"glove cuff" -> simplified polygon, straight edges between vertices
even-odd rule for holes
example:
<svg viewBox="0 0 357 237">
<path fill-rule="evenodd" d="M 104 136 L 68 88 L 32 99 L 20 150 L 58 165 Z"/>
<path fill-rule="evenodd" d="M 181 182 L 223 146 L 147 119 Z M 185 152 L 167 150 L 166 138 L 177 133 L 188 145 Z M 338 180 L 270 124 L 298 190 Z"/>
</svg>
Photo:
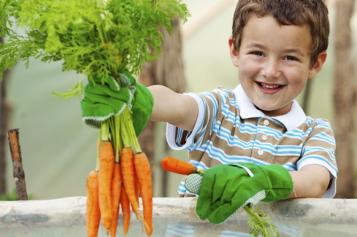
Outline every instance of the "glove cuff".
<svg viewBox="0 0 357 237">
<path fill-rule="evenodd" d="M 275 201 L 285 199 L 287 199 L 293 190 L 293 181 L 291 176 L 288 170 L 282 166 L 281 165 L 271 164 L 273 165 L 259 166 L 265 175 L 268 182 L 269 189 L 268 187 L 266 190 L 266 198 L 262 201 Z"/>
</svg>

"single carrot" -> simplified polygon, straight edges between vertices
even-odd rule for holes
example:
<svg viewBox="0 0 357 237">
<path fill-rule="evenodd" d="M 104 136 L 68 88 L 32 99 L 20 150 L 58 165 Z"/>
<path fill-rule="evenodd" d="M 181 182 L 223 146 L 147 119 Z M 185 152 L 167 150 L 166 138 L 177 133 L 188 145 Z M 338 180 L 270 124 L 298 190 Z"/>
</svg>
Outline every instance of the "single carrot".
<svg viewBox="0 0 357 237">
<path fill-rule="evenodd" d="M 132 150 L 130 147 L 126 147 L 121 150 L 120 159 L 120 164 L 121 168 L 124 187 L 129 200 L 134 212 L 139 220 L 143 219 L 142 218 L 140 213 L 139 210 L 137 199 L 137 193 L 135 187 L 135 175 L 133 159 L 134 159 L 134 155 Z"/>
<path fill-rule="evenodd" d="M 134 159 L 135 168 L 139 183 L 139 188 L 142 199 L 143 204 L 144 216 L 144 225 L 147 236 L 151 236 L 153 231 L 152 218 L 152 211 L 153 207 L 152 198 L 153 194 L 152 187 L 152 182 L 151 169 L 149 161 L 145 153 L 141 152 L 142 153 L 136 153 Z"/>
<path fill-rule="evenodd" d="M 163 170 L 173 172 L 179 174 L 188 175 L 193 173 L 198 172 L 196 167 L 192 164 L 188 162 L 177 159 L 173 157 L 166 157 L 162 159 L 161 164 Z"/>
<path fill-rule="evenodd" d="M 123 229 L 124 237 L 127 235 L 129 229 L 130 223 L 130 203 L 127 195 L 126 192 L 122 192 L 120 196 L 120 203 L 122 211 L 123 219 Z M 124 188 L 124 186 L 122 186 L 122 191 Z"/>
<path fill-rule="evenodd" d="M 115 162 L 114 171 L 112 182 L 112 220 L 110 230 L 110 235 L 111 237 L 115 237 L 116 235 L 117 227 L 118 223 L 119 209 L 121 190 L 121 185 L 122 187 L 120 164 Z"/>
<path fill-rule="evenodd" d="M 134 169 L 135 185 L 135 194 L 136 200 L 138 204 L 139 209 L 140 208 L 140 204 L 139 200 L 140 194 L 140 187 L 139 180 L 137 175 L 137 171 L 135 167 L 135 161 L 134 163 Z M 132 160 L 134 161 L 136 160 Z M 134 156 L 135 158 L 135 155 Z"/>
<path fill-rule="evenodd" d="M 86 219 L 87 235 L 89 237 L 97 237 L 100 221 L 100 213 L 98 195 L 98 172 L 94 170 L 88 174 L 86 185 L 87 189 L 86 215 Z"/>
<path fill-rule="evenodd" d="M 105 230 L 110 231 L 111 224 L 112 220 L 112 202 L 111 197 L 112 179 L 114 168 L 114 162 L 115 158 L 112 143 L 108 141 L 99 141 L 99 170 L 98 174 L 99 192 L 99 208 L 100 206 L 102 224 Z"/>
</svg>

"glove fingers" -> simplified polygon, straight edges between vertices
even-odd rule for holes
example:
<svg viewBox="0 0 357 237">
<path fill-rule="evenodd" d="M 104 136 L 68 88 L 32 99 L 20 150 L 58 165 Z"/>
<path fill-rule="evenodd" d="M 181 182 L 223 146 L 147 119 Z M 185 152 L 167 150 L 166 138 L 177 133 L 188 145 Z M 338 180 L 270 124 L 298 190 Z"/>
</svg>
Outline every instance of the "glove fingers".
<svg viewBox="0 0 357 237">
<path fill-rule="evenodd" d="M 226 203 L 222 205 L 221 205 L 212 211 L 208 217 L 208 219 L 211 223 L 218 224 L 224 221 L 236 211 L 237 207 L 233 206 L 233 204 L 231 203 Z"/>
<path fill-rule="evenodd" d="M 242 207 L 247 204 L 247 200 L 255 204 L 264 198 L 264 193 L 262 197 L 262 195 L 257 195 L 256 191 L 251 188 L 251 183 L 247 180 L 251 177 L 246 177 L 247 181 L 245 182 L 243 181 L 240 185 L 236 187 L 230 186 L 230 190 L 226 189 L 222 196 L 221 200 L 217 202 L 212 204 L 213 211 L 211 213 L 208 217 L 209 221 L 217 224 L 222 222 L 230 216 L 238 209 Z M 233 179 L 232 182 L 236 182 Z M 240 179 L 245 178 L 244 176 Z"/>
<path fill-rule="evenodd" d="M 226 184 L 224 189 L 221 194 L 220 199 L 216 199 L 215 201 L 220 205 L 224 205 L 226 203 L 232 202 L 231 201 L 234 195 L 239 189 L 239 182 L 236 181 L 236 179 L 230 179 Z"/>
<path fill-rule="evenodd" d="M 110 106 L 104 105 L 97 106 L 97 105 L 89 103 L 83 102 L 81 104 L 82 112 L 82 116 L 85 122 L 89 121 L 89 123 L 93 124 L 92 123 L 90 120 L 95 120 L 93 121 L 101 122 L 105 120 L 112 115 L 114 115 L 115 114 L 113 110 Z M 91 113 L 91 111 L 95 111 L 95 113 Z"/>
<path fill-rule="evenodd" d="M 244 193 L 240 192 L 241 188 L 237 188 L 239 189 L 236 189 L 231 199 L 226 201 L 225 203 L 218 203 L 215 205 L 216 207 L 211 213 L 208 218 L 209 221 L 216 224 L 220 223 L 224 221 L 234 213 L 237 209 L 241 208 L 248 198 L 247 193 Z"/>
<path fill-rule="evenodd" d="M 230 189 L 229 182 L 229 181 L 227 182 L 225 178 L 222 181 L 219 177 L 217 178 L 216 178 L 212 189 L 214 190 L 212 193 L 212 203 L 220 202 L 224 196 L 223 195 L 224 191 L 228 189 L 228 190 Z"/>
<path fill-rule="evenodd" d="M 105 85 L 100 85 L 98 84 L 94 86 L 88 85 L 85 89 L 85 93 L 86 97 L 90 97 L 95 95 L 107 98 L 118 99 L 116 100 L 121 100 L 126 103 L 133 97 L 131 91 L 126 87 L 121 87 L 120 90 L 113 90 Z"/>
<path fill-rule="evenodd" d="M 108 97 L 104 97 L 100 95 L 91 93 L 87 93 L 85 96 L 84 101 L 88 101 L 88 103 L 103 104 L 110 104 L 114 101 L 116 101 L 112 99 L 114 98 Z"/>
<path fill-rule="evenodd" d="M 204 174 L 203 177 L 196 206 L 196 212 L 198 216 L 202 219 L 206 219 L 212 211 L 211 207 L 212 199 L 212 192 L 214 184 L 215 178 L 215 174 L 211 175 Z"/>
<path fill-rule="evenodd" d="M 109 78 L 104 78 L 104 81 L 106 85 L 105 87 L 109 87 L 112 91 L 116 91 L 116 92 L 120 90 L 121 89 L 117 81 L 111 77 L 107 77 Z"/>
</svg>

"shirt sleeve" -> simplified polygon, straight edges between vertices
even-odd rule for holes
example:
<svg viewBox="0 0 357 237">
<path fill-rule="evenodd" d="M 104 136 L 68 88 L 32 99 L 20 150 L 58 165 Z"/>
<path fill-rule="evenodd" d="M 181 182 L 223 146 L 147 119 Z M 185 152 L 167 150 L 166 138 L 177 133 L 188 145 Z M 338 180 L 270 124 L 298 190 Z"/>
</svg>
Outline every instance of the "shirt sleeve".
<svg viewBox="0 0 357 237">
<path fill-rule="evenodd" d="M 187 131 L 171 124 L 167 124 L 166 135 L 167 142 L 171 149 L 178 150 L 185 150 L 189 151 L 189 160 L 193 165 L 202 169 L 206 169 L 209 162 L 210 164 L 210 157 L 202 158 L 210 145 L 210 139 L 214 130 L 216 129 L 219 119 L 223 116 L 221 112 L 221 107 L 222 100 L 226 97 L 218 90 L 215 91 L 198 94 L 187 94 L 193 97 L 198 106 L 198 115 L 194 127 L 192 131 Z M 181 182 L 178 188 L 178 195 L 192 195 L 185 188 L 184 182 Z"/>
<path fill-rule="evenodd" d="M 166 139 L 168 144 L 171 149 L 178 150 L 185 150 L 191 151 L 201 145 L 208 139 L 211 133 L 213 127 L 216 120 L 218 111 L 219 95 L 215 93 L 206 93 L 198 94 L 188 93 L 188 95 L 193 97 L 198 106 L 198 115 L 194 127 L 192 131 L 187 131 L 183 129 L 168 123 L 166 129 Z"/>
<path fill-rule="evenodd" d="M 297 169 L 301 169 L 303 167 L 307 165 L 320 165 L 326 168 L 330 173 L 331 178 L 329 187 L 323 197 L 328 198 L 333 198 L 336 192 L 336 181 L 338 169 L 337 166 L 335 154 L 336 144 L 333 131 L 329 122 L 325 120 L 318 119 L 311 133 L 309 138 L 306 142 L 303 149 L 301 158 L 297 161 Z"/>
</svg>

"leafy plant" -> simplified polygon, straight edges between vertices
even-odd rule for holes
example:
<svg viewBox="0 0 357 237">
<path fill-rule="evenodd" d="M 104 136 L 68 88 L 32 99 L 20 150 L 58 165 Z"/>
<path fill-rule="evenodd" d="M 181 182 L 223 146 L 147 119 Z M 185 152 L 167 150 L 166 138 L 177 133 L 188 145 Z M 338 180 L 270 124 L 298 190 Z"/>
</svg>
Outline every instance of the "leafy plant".
<svg viewBox="0 0 357 237">
<path fill-rule="evenodd" d="M 7 193 L 0 195 L 0 201 L 13 201 L 18 200 L 18 197 L 16 192 L 15 191 L 11 191 L 13 192 Z"/>
<path fill-rule="evenodd" d="M 188 12 L 185 5 L 178 0 L 156 1 L 152 0 L 31 0 L 0 0 L 0 37 L 6 37 L 6 42 L 0 46 L 0 73 L 20 61 L 28 62 L 31 57 L 47 62 L 62 61 L 64 71 L 74 70 L 79 73 L 87 75 L 89 79 L 108 78 L 108 76 L 119 79 L 119 72 L 125 70 L 135 74 L 140 69 L 144 62 L 151 60 L 158 54 L 163 37 L 161 29 L 170 30 L 172 26 L 172 19 L 176 17 L 186 19 Z"/>
</svg>

